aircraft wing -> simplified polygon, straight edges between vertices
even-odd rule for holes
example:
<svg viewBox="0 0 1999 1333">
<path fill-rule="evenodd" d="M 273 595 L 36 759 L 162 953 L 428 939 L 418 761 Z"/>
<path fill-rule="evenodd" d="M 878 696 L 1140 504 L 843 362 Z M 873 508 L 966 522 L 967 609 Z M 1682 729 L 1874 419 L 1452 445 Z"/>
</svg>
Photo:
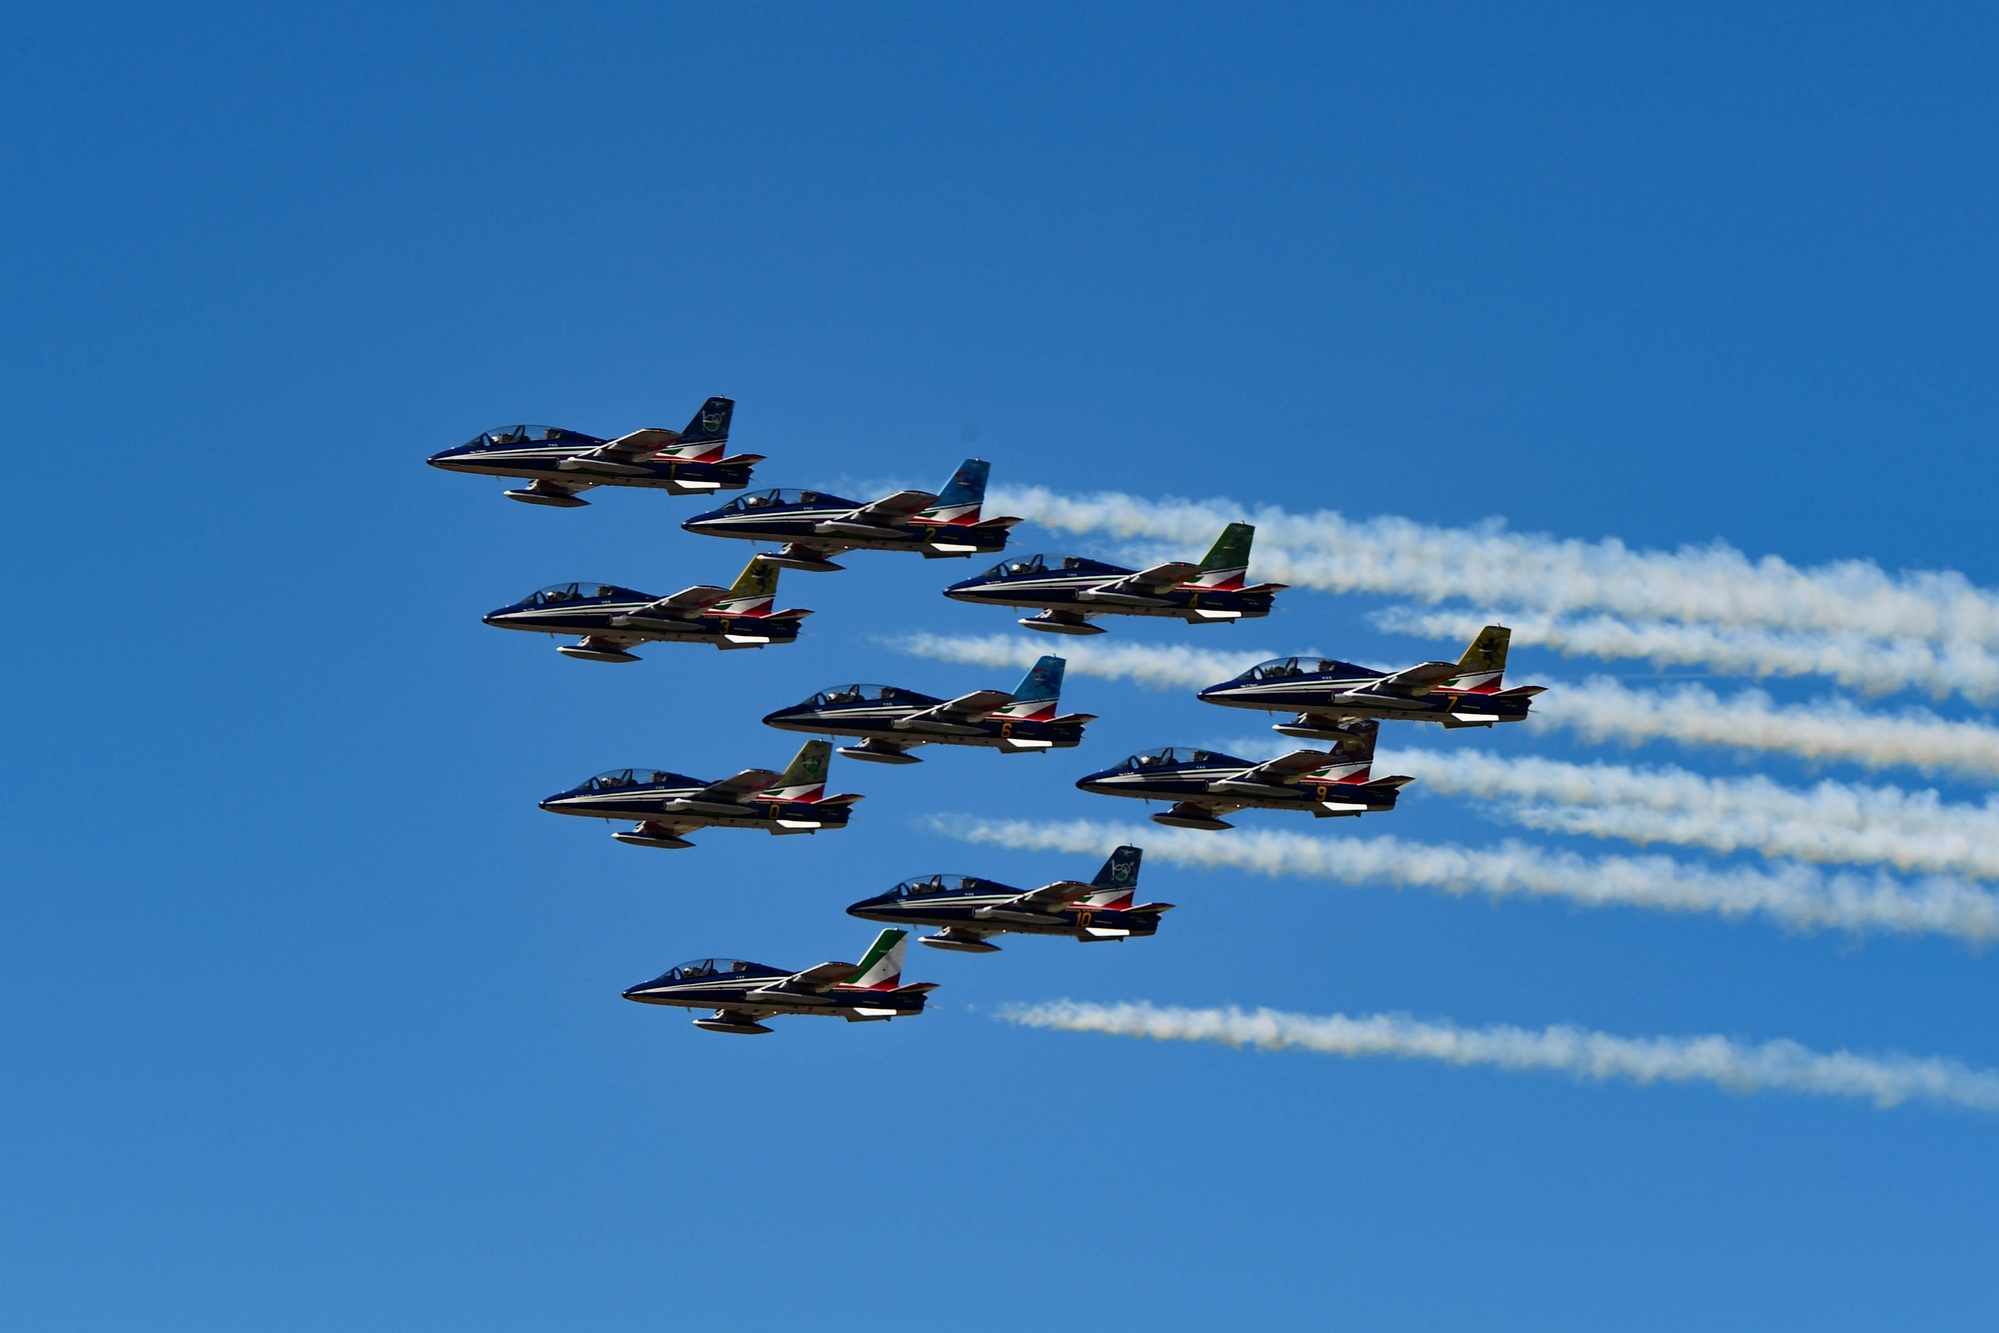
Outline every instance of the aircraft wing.
<svg viewBox="0 0 1999 1333">
<path fill-rule="evenodd" d="M 780 773 L 765 769 L 750 769 L 709 785 L 686 799 L 691 802 L 710 803 L 741 803 L 745 797 L 769 787 L 780 778 Z"/>
<path fill-rule="evenodd" d="M 565 460 L 559 465 L 563 470 L 598 471 L 613 473 L 646 472 L 641 462 L 660 450 L 677 442 L 681 436 L 676 432 L 658 428 L 644 428 L 601 444 L 593 449 Z"/>
<path fill-rule="evenodd" d="M 697 610 L 711 606 L 729 596 L 729 589 L 708 585 L 697 585 L 658 599 L 630 614 L 639 615 L 674 611 Z"/>
<path fill-rule="evenodd" d="M 1200 572 L 1200 565 L 1186 562 L 1169 562 L 1127 575 L 1113 582 L 1101 586 L 1096 590 L 1139 594 L 1157 594 L 1182 584 Z"/>
<path fill-rule="evenodd" d="M 1300 750 L 1260 764 L 1229 780 L 1232 783 L 1283 785 L 1335 762 L 1336 756 L 1329 752 L 1310 750 Z"/>
<path fill-rule="evenodd" d="M 962 696 L 920 711 L 903 720 L 904 724 L 949 722 L 968 723 L 982 720 L 994 711 L 1014 701 L 1013 696 L 1002 691 L 982 690 Z"/>
<path fill-rule="evenodd" d="M 824 993 L 855 973 L 857 965 L 851 962 L 829 961 L 764 986 L 757 990 L 782 990 Z"/>
<path fill-rule="evenodd" d="M 1369 683 L 1366 687 L 1367 691 L 1413 696 L 1425 694 L 1433 687 L 1459 674 L 1463 669 L 1454 663 L 1428 662 L 1387 675 Z"/>
<path fill-rule="evenodd" d="M 929 492 L 910 490 L 899 492 L 864 505 L 845 516 L 843 521 L 866 524 L 882 524 L 891 525 L 937 503 L 939 497 Z"/>
<path fill-rule="evenodd" d="M 1076 901 L 1095 891 L 1090 884 L 1073 881 L 1061 881 L 1019 895 L 1002 905 L 1007 908 L 1044 909 L 1056 908 Z"/>
</svg>

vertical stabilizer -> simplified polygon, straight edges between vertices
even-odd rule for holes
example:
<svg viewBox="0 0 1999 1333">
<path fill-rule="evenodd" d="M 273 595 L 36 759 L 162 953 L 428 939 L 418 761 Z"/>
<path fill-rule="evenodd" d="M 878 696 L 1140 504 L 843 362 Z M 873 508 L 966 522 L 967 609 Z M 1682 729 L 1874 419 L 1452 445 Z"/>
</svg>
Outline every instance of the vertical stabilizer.
<svg viewBox="0 0 1999 1333">
<path fill-rule="evenodd" d="M 711 608 L 715 614 L 738 616 L 746 615 L 753 616 L 766 614 L 774 603 L 780 569 L 757 555 L 753 557 L 729 589 L 729 595 Z"/>
<path fill-rule="evenodd" d="M 878 990 L 894 990 L 899 985 L 908 936 L 907 930 L 890 928 L 880 932 L 854 973 L 842 985 Z"/>
<path fill-rule="evenodd" d="M 1200 563 L 1200 573 L 1189 582 L 1189 586 L 1228 590 L 1239 589 L 1244 586 L 1255 528 L 1248 523 L 1233 523 L 1228 525 Z"/>
<path fill-rule="evenodd" d="M 808 802 L 819 800 L 824 794 L 832 747 L 829 741 L 816 739 L 804 743 L 776 784 L 759 793 L 759 799 Z"/>
<path fill-rule="evenodd" d="M 694 416 L 676 443 L 664 452 L 682 461 L 713 461 L 721 458 L 727 443 L 734 402 L 724 397 L 710 397 Z"/>
<path fill-rule="evenodd" d="M 1082 905 L 1099 908 L 1130 906 L 1138 882 L 1142 848 L 1125 844 L 1114 851 L 1091 882 L 1092 892 L 1081 900 Z"/>
<path fill-rule="evenodd" d="M 1017 688 L 1012 702 L 995 711 L 992 716 L 1019 720 L 1052 718 L 1058 712 L 1060 689 L 1066 664 L 1065 659 L 1051 655 L 1041 657 L 1028 672 Z"/>
<path fill-rule="evenodd" d="M 1500 690 L 1510 639 L 1510 628 L 1498 625 L 1489 625 L 1481 630 L 1459 661 L 1459 674 L 1448 683 L 1449 687 L 1477 693 L 1491 693 Z"/>
<path fill-rule="evenodd" d="M 1334 757 L 1333 761 L 1313 774 L 1313 780 L 1322 782 L 1365 783 L 1369 780 L 1379 727 L 1378 720 L 1365 719 L 1336 724 L 1332 729 L 1340 734 L 1328 746 Z"/>
<path fill-rule="evenodd" d="M 963 462 L 940 493 L 935 504 L 916 515 L 917 520 L 959 524 L 973 524 L 979 521 L 990 468 L 989 461 L 973 458 Z"/>
</svg>

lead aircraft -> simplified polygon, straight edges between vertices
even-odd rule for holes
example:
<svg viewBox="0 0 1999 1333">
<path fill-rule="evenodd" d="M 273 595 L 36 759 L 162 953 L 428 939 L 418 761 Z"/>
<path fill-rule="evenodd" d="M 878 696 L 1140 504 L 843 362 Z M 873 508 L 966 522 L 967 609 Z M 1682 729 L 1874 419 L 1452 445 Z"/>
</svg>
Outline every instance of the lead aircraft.
<svg viewBox="0 0 1999 1333">
<path fill-rule="evenodd" d="M 729 589 L 700 584 L 662 598 L 614 585 L 583 583 L 556 584 L 482 617 L 485 624 L 507 629 L 583 636 L 577 643 L 560 645 L 556 650 L 565 656 L 600 662 L 626 663 L 641 660 L 627 650 L 641 642 L 706 643 L 723 650 L 759 648 L 772 643 L 795 643 L 802 619 L 814 613 L 805 609 L 773 610 L 779 570 L 759 556 L 752 559 Z"/>
<path fill-rule="evenodd" d="M 446 470 L 531 480 L 527 487 L 503 492 L 509 499 L 554 507 L 579 507 L 589 504 L 577 493 L 601 485 L 658 488 L 678 496 L 744 488 L 762 455 L 726 453 L 733 400 L 711 396 L 681 433 L 659 428 L 643 428 L 610 440 L 556 426 L 514 425 L 480 433 L 466 444 L 431 455 L 428 464 Z"/>
<path fill-rule="evenodd" d="M 935 948 L 972 952 L 997 952 L 988 937 L 1008 932 L 1061 935 L 1088 942 L 1154 935 L 1161 914 L 1174 906 L 1163 902 L 1133 906 L 1142 850 L 1128 845 L 1117 848 L 1089 884 L 1064 880 L 1030 891 L 970 876 L 933 875 L 906 880 L 888 892 L 849 906 L 848 914 L 871 920 L 943 928 L 939 934 L 920 937 L 920 943 Z"/>
<path fill-rule="evenodd" d="M 684 963 L 651 980 L 625 989 L 624 998 L 642 1003 L 714 1010 L 713 1016 L 692 1020 L 696 1028 L 721 1033 L 753 1035 L 772 1031 L 757 1020 L 787 1014 L 838 1016 L 850 1022 L 877 1021 L 920 1015 L 934 983 L 900 984 L 908 931 L 892 929 L 881 931 L 860 963 L 828 962 L 797 972 L 739 959 L 707 958 Z"/>
<path fill-rule="evenodd" d="M 853 805 L 864 797 L 854 794 L 824 795 L 831 745 L 824 740 L 807 741 L 781 775 L 766 769 L 748 769 L 714 783 L 668 771 L 638 768 L 607 771 L 539 802 L 540 808 L 551 813 L 637 822 L 632 830 L 614 832 L 613 838 L 628 845 L 678 850 L 695 845 L 682 835 L 703 828 L 760 828 L 774 835 L 802 834 L 847 826 Z"/>
<path fill-rule="evenodd" d="M 1132 756 L 1119 765 L 1088 775 L 1076 783 L 1080 789 L 1098 794 L 1174 802 L 1169 810 L 1149 816 L 1156 823 L 1199 830 L 1224 830 L 1234 827 L 1220 817 L 1244 808 L 1307 810 L 1316 817 L 1354 816 L 1393 810 L 1400 788 L 1415 779 L 1405 776 L 1370 778 L 1378 722 L 1359 721 L 1327 729 L 1333 744 L 1327 751 L 1300 750 L 1260 764 L 1212 750 L 1169 747 Z"/>
<path fill-rule="evenodd" d="M 1037 555 L 1004 561 L 977 577 L 949 585 L 944 595 L 957 600 L 1041 610 L 1017 623 L 1036 631 L 1077 635 L 1100 634 L 1105 630 L 1088 622 L 1101 614 L 1179 618 L 1191 624 L 1218 623 L 1268 616 L 1275 594 L 1287 585 L 1245 583 L 1254 531 L 1252 524 L 1230 523 L 1199 563 L 1170 562 L 1137 571 L 1073 555 Z"/>
<path fill-rule="evenodd" d="M 1257 665 L 1234 679 L 1201 690 L 1197 697 L 1211 704 L 1276 712 L 1298 711 L 1295 720 L 1271 728 L 1284 735 L 1315 739 L 1341 734 L 1343 720 L 1361 718 L 1430 721 L 1451 729 L 1525 720 L 1533 697 L 1546 691 L 1540 686 L 1501 688 L 1511 630 L 1494 624 L 1483 628 L 1457 663 L 1429 662 L 1394 672 L 1382 672 L 1335 660 L 1300 657 L 1277 659 Z"/>
<path fill-rule="evenodd" d="M 1014 517 L 980 518 L 991 463 L 978 459 L 965 459 L 940 494 L 909 490 L 864 503 L 817 491 L 774 489 L 746 494 L 717 509 L 696 516 L 682 524 L 685 530 L 700 534 L 782 544 L 779 551 L 764 558 L 785 566 L 819 573 L 844 569 L 831 558 L 852 549 L 916 551 L 928 558 L 961 557 L 1004 550 L 1010 528 L 1023 520 Z"/>
<path fill-rule="evenodd" d="M 765 715 L 763 723 L 778 729 L 862 738 L 859 745 L 842 747 L 837 753 L 850 758 L 897 765 L 921 762 L 907 751 L 926 744 L 990 747 L 1006 754 L 1074 747 L 1081 741 L 1085 724 L 1096 719 L 1093 714 L 1057 714 L 1065 659 L 1045 655 L 1031 668 L 1013 694 L 988 689 L 946 700 L 893 686 L 856 684 L 821 691 L 800 704 Z"/>
</svg>

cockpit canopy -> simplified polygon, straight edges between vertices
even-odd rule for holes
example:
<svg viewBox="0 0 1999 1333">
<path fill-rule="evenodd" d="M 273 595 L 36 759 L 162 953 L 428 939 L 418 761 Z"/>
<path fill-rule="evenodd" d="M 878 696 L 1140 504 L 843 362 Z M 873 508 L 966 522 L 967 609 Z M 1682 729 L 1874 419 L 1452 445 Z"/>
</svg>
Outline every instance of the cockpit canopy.
<svg viewBox="0 0 1999 1333">
<path fill-rule="evenodd" d="M 746 960 L 723 958 L 706 958 L 685 962 L 670 969 L 656 980 L 655 984 L 734 976 L 779 974 L 779 970 Z"/>
<path fill-rule="evenodd" d="M 608 792 L 632 788 L 658 786 L 673 788 L 684 787 L 698 788 L 706 785 L 699 780 L 672 772 L 642 768 L 627 768 L 603 772 L 588 779 L 578 789 L 600 792 Z"/>
<path fill-rule="evenodd" d="M 794 506 L 859 508 L 858 502 L 821 492 L 788 488 L 773 488 L 765 490 L 747 493 L 734 499 L 722 507 L 722 512 L 749 513 L 780 506 Z"/>
<path fill-rule="evenodd" d="M 497 428 L 484 432 L 467 442 L 466 448 L 486 448 L 515 446 L 526 443 L 560 443 L 595 444 L 603 442 L 596 437 L 554 426 L 521 424 Z"/>
<path fill-rule="evenodd" d="M 1141 770 L 1180 766 L 1219 766 L 1236 765 L 1249 768 L 1249 762 L 1216 751 L 1175 746 L 1137 754 L 1126 759 L 1124 767 L 1133 770 Z"/>
<path fill-rule="evenodd" d="M 885 895 L 899 900 L 978 891 L 986 882 L 970 876 L 943 874 L 934 874 L 905 880 Z"/>
<path fill-rule="evenodd" d="M 822 708 L 873 702 L 925 704 L 937 702 L 929 697 L 896 687 L 876 684 L 853 684 L 830 688 L 813 695 L 807 702 L 809 706 Z"/>
<path fill-rule="evenodd" d="M 1381 673 L 1336 660 L 1306 656 L 1273 659 L 1251 668 L 1236 679 L 1244 681 L 1271 681 L 1306 675 L 1330 675 L 1343 678 L 1372 677 Z"/>
<path fill-rule="evenodd" d="M 1079 556 L 1065 555 L 1037 554 L 1003 561 L 986 572 L 982 577 L 990 579 L 1001 579 L 1036 575 L 1050 572 L 1063 573 L 1121 575 L 1132 572 L 1123 568 Z"/>
<path fill-rule="evenodd" d="M 585 582 L 573 582 L 547 586 L 523 600 L 527 605 L 548 606 L 594 599 L 648 600 L 646 594 L 613 585 Z"/>
</svg>

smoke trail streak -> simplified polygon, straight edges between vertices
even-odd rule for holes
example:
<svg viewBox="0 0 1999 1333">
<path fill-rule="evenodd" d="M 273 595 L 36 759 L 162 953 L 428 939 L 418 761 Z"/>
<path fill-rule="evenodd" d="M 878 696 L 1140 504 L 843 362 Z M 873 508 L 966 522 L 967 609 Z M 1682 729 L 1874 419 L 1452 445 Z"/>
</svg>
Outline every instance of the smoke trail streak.
<svg viewBox="0 0 1999 1333">
<path fill-rule="evenodd" d="M 1433 1060 L 1461 1066 L 1485 1066 L 1517 1072 L 1550 1070 L 1589 1082 L 1707 1083 L 1740 1093 L 1772 1091 L 1867 1100 L 1882 1108 L 1918 1101 L 1999 1112 L 1999 1071 L 1973 1069 L 1956 1059 L 1814 1051 L 1788 1039 L 1749 1045 L 1722 1035 L 1632 1038 L 1560 1024 L 1537 1030 L 1510 1026 L 1470 1028 L 1397 1014 L 1307 1015 L 1266 1009 L 1192 1009 L 1139 1003 L 1103 1004 L 1065 1001 L 1009 1007 L 998 1015 L 1006 1021 L 1037 1028 L 1277 1050 L 1297 1049 L 1352 1058 L 1375 1057 Z"/>
<path fill-rule="evenodd" d="M 996 667 L 1029 667 L 1051 650 L 1064 657 L 1071 672 L 1111 679 L 1126 679 L 1157 689 L 1205 686 L 1231 677 L 1275 655 L 1269 652 L 1224 653 L 1186 647 L 1155 647 L 1133 644 L 1066 643 L 1056 646 L 1015 635 L 949 636 L 919 633 L 888 640 L 888 645 L 911 654 L 938 660 Z"/>
<path fill-rule="evenodd" d="M 1803 790 L 1784 787 L 1764 777 L 1715 778 L 1674 767 L 1643 768 L 1601 763 L 1584 765 L 1534 757 L 1498 757 L 1474 751 L 1396 750 L 1378 755 L 1376 769 L 1413 774 L 1438 793 L 1507 803 L 1494 814 L 1535 830 L 1694 846 L 1725 854 L 1740 850 L 1819 863 L 1891 865 L 1904 872 L 1947 873 L 1982 879 L 1999 878 L 1999 804 L 1990 798 L 1984 806 L 1943 802 L 1937 793 L 1825 781 Z"/>
<path fill-rule="evenodd" d="M 1117 493 L 1066 497 L 1038 487 L 993 490 L 988 505 L 1054 529 L 1172 542 L 1181 554 L 1206 546 L 1225 523 L 1246 517 L 1256 523 L 1260 575 L 1335 592 L 1358 591 L 1403 595 L 1430 602 L 1458 599 L 1557 616 L 1596 611 L 1639 621 L 1675 621 L 1799 633 L 1851 634 L 1869 638 L 1999 647 L 1999 593 L 1977 587 L 1955 571 L 1911 571 L 1890 575 L 1871 561 L 1851 560 L 1803 569 L 1771 555 L 1755 561 L 1722 542 L 1672 551 L 1634 550 L 1614 539 L 1589 542 L 1509 532 L 1496 520 L 1465 528 L 1438 527 L 1391 516 L 1353 521 L 1336 512 L 1292 513 L 1268 505 L 1254 510 L 1226 501 L 1149 500 Z"/>
<path fill-rule="evenodd" d="M 1960 642 L 1938 647 L 1908 639 L 1884 641 L 1848 634 L 1781 634 L 1763 630 L 1661 622 L 1628 622 L 1607 617 L 1569 618 L 1499 615 L 1511 628 L 1515 645 L 1549 648 L 1566 656 L 1650 660 L 1655 666 L 1702 665 L 1724 672 L 1782 677 L 1820 674 L 1872 695 L 1913 687 L 1940 698 L 1955 692 L 1980 703 L 1999 697 L 1999 656 L 1983 647 Z M 1378 629 L 1422 637 L 1468 640 L 1498 614 L 1476 611 L 1426 611 L 1393 606 L 1369 615 Z"/>
<path fill-rule="evenodd" d="M 1786 863 L 1772 868 L 1693 866 L 1662 855 L 1588 857 L 1508 840 L 1487 849 L 1403 841 L 1392 836 L 1357 838 L 1240 830 L 1224 835 L 1109 823 L 993 820 L 959 815 L 929 819 L 931 830 L 959 840 L 1019 849 L 1102 855 L 1126 841 L 1142 845 L 1152 857 L 1188 867 L 1238 870 L 1274 877 L 1316 878 L 1354 886 L 1379 883 L 1451 894 L 1558 899 L 1588 907 L 1628 906 L 1662 911 L 1710 913 L 1734 920 L 1758 914 L 1790 928 L 1946 935 L 1980 945 L 1999 939 L 1999 896 L 1959 880 L 1939 876 L 1907 884 L 1882 875 L 1827 874 L 1807 866 Z"/>
<path fill-rule="evenodd" d="M 1703 686 L 1687 684 L 1664 690 L 1634 689 L 1607 678 L 1597 677 L 1555 686 L 1536 705 L 1526 725 L 1539 732 L 1567 728 L 1584 742 L 1639 744 L 1655 740 L 1788 754 L 1807 760 L 1848 762 L 1872 769 L 1905 766 L 1925 772 L 1976 778 L 1999 778 L 1999 728 L 1975 722 L 1947 720 L 1926 709 L 1912 708 L 1892 713 L 1866 712 L 1841 697 L 1779 706 L 1763 691 L 1749 690 L 1724 697 Z"/>
</svg>

